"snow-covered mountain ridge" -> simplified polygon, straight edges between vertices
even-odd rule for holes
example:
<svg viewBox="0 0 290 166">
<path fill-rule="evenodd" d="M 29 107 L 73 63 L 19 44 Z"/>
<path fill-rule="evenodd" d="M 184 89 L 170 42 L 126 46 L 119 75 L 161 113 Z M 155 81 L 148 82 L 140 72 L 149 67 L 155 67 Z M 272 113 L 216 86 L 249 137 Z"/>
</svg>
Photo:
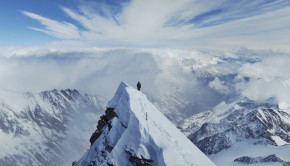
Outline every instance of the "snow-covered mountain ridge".
<svg viewBox="0 0 290 166">
<path fill-rule="evenodd" d="M 255 149 L 255 147 L 266 146 L 263 152 L 263 156 L 271 155 L 274 153 L 270 147 L 277 147 L 290 146 L 290 119 L 289 110 L 280 109 L 273 98 L 263 102 L 258 102 L 245 98 L 236 102 L 228 103 L 222 102 L 211 111 L 198 114 L 193 116 L 186 121 L 183 126 L 183 130 L 197 147 L 199 147 L 205 154 L 210 155 L 213 161 L 219 160 L 220 161 L 225 158 L 231 162 L 243 156 L 234 156 L 237 158 L 232 158 L 226 155 L 232 155 L 233 153 L 242 154 L 245 156 L 249 155 L 254 158 L 259 157 L 260 153 L 253 154 L 248 151 L 245 146 L 237 150 L 235 147 L 239 144 L 243 144 L 243 142 L 247 142 L 248 148 Z M 290 158 L 286 158 L 277 148 L 275 152 L 278 158 L 286 159 L 287 162 Z M 232 151 L 232 154 L 225 152 L 227 151 Z"/>
<path fill-rule="evenodd" d="M 107 107 L 106 114 L 102 116 L 101 121 L 99 121 L 96 133 L 98 133 L 90 149 L 86 151 L 81 159 L 76 163 L 73 164 L 79 166 L 100 165 L 139 165 L 155 165 L 157 166 L 170 165 L 174 166 L 179 165 L 204 165 L 209 166 L 214 164 L 196 147 L 160 112 L 149 101 L 145 95 L 124 83 L 123 81 L 119 86 L 112 100 L 108 103 Z"/>
<path fill-rule="evenodd" d="M 87 143 L 77 143 L 83 138 L 78 135 L 89 133 L 92 131 L 80 130 L 84 127 L 90 129 L 92 125 L 104 106 L 105 100 L 96 96 L 92 96 L 80 93 L 76 90 L 66 89 L 68 90 L 56 90 L 46 91 L 39 93 L 18 93 L 5 90 L 1 90 L 0 111 L 0 150 L 0 166 L 36 166 L 40 165 L 55 166 L 64 165 L 71 163 L 68 154 L 74 156 L 73 151 L 82 149 Z M 77 124 L 79 120 L 85 120 L 82 124 Z M 72 142 L 74 146 L 69 145 Z"/>
</svg>

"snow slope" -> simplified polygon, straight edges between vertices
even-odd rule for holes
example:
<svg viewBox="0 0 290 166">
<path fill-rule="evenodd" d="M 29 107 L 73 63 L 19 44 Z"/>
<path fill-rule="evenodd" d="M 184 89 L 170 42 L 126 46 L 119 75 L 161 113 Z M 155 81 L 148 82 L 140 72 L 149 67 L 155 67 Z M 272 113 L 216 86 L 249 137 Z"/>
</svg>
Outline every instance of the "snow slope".
<svg viewBox="0 0 290 166">
<path fill-rule="evenodd" d="M 93 145 L 85 153 L 82 158 L 75 164 L 79 166 L 98 165 L 156 165 L 161 166 L 165 165 L 174 166 L 197 166 L 195 165 L 207 166 L 216 165 L 210 160 L 194 145 L 160 112 L 149 101 L 146 96 L 142 93 L 122 82 L 119 86 L 112 100 L 108 103 L 107 108 L 113 109 L 116 115 L 112 118 L 100 129 L 101 133 L 100 135 Z M 109 117 L 109 113 L 105 116 Z"/>
</svg>

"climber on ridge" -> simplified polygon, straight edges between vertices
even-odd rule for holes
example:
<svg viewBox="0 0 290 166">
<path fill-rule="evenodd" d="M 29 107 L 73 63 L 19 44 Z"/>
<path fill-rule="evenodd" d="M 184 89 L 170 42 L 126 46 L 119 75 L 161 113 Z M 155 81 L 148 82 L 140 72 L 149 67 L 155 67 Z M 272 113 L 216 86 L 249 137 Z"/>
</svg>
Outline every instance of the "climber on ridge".
<svg viewBox="0 0 290 166">
<path fill-rule="evenodd" d="M 141 87 L 141 83 L 138 81 L 137 86 L 137 88 L 140 92 Z"/>
</svg>

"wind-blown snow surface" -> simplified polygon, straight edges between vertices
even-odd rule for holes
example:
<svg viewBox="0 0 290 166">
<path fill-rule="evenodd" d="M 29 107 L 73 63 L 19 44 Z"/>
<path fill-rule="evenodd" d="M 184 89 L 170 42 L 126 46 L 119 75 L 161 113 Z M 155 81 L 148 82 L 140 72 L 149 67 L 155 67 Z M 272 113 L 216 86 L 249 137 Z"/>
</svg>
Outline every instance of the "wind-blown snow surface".
<svg viewBox="0 0 290 166">
<path fill-rule="evenodd" d="M 100 165 L 133 165 L 132 156 L 142 159 L 153 160 L 151 164 L 160 166 L 165 165 L 174 166 L 181 165 L 188 166 L 193 165 L 210 166 L 214 164 L 194 145 L 160 112 L 149 101 L 145 95 L 124 83 L 123 81 L 119 86 L 119 87 L 112 100 L 108 104 L 107 108 L 114 108 L 114 112 L 118 115 L 109 122 L 112 126 L 112 129 L 107 126 L 103 128 L 103 132 L 90 149 L 86 151 L 83 157 L 77 163 L 78 166 L 87 166 L 91 164 Z"/>
<path fill-rule="evenodd" d="M 37 166 L 42 165 L 51 166 L 70 165 L 74 158 L 79 156 L 78 151 L 83 150 L 89 143 L 87 138 L 93 130 L 93 126 L 98 116 L 104 108 L 104 104 L 105 100 L 99 97 L 80 93 L 76 90 L 56 90 L 46 91 L 39 93 L 19 93 L 1 89 L 0 92 L 0 166 Z"/>
</svg>

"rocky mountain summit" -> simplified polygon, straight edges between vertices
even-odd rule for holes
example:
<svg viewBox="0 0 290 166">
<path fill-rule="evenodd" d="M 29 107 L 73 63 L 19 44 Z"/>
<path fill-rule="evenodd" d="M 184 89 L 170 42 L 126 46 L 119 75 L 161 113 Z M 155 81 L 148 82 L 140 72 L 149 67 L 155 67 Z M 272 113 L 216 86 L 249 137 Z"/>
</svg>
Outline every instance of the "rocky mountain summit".
<svg viewBox="0 0 290 166">
<path fill-rule="evenodd" d="M 92 144 L 90 148 L 85 152 L 82 158 L 78 161 L 72 164 L 76 166 L 115 165 L 130 165 L 147 166 L 154 165 L 158 166 L 173 165 L 205 165 L 210 166 L 215 164 L 210 160 L 196 147 L 152 104 L 142 92 L 136 90 L 125 83 L 123 81 L 119 86 L 113 98 L 109 101 L 105 114 L 101 116 L 96 129 L 90 140 Z"/>
</svg>

